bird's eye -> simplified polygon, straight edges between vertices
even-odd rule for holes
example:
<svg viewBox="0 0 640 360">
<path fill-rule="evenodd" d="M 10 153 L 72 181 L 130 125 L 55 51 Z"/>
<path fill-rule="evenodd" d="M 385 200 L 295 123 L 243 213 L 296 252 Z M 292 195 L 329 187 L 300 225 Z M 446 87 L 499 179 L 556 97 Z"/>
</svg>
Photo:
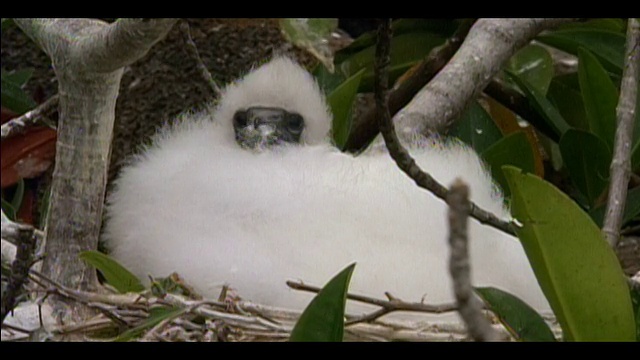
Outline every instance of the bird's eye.
<svg viewBox="0 0 640 360">
<path fill-rule="evenodd" d="M 233 122 L 235 130 L 236 129 L 242 128 L 246 127 L 248 122 L 247 119 L 247 112 L 242 110 L 238 110 L 234 115 Z"/>
<path fill-rule="evenodd" d="M 290 114 L 287 118 L 287 128 L 292 132 L 301 132 L 304 126 L 304 121 L 302 116 L 298 114 Z"/>
</svg>

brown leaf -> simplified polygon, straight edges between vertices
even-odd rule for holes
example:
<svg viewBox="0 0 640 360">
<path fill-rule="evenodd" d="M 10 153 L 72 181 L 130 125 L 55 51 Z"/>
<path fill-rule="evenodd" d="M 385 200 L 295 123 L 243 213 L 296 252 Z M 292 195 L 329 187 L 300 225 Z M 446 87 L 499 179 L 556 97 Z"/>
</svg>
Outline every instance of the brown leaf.
<svg viewBox="0 0 640 360">
<path fill-rule="evenodd" d="M 28 130 L 25 134 L 12 137 L 2 142 L 0 150 L 1 170 L 1 187 L 5 188 L 14 184 L 21 178 L 30 178 L 37 177 L 49 168 L 55 159 L 56 131 L 46 127 L 36 127 Z"/>
</svg>

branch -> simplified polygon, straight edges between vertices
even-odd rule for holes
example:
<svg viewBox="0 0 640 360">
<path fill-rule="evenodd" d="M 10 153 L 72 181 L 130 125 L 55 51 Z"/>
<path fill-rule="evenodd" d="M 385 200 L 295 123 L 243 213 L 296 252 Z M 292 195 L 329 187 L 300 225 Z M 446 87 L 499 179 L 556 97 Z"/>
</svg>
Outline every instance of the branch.
<svg viewBox="0 0 640 360">
<path fill-rule="evenodd" d="M 450 231 L 449 242 L 451 251 L 450 260 L 450 270 L 453 281 L 454 291 L 458 306 L 458 310 L 467 327 L 472 338 L 477 341 L 496 341 L 500 339 L 482 312 L 482 304 L 474 295 L 470 277 L 470 266 L 468 249 L 467 220 L 469 213 L 469 190 L 467 185 L 457 178 L 451 186 L 447 201 L 449 208 L 449 225 Z"/>
<path fill-rule="evenodd" d="M 1 304 L 1 314 L 0 323 L 3 323 L 8 313 L 13 310 L 16 304 L 16 298 L 20 295 L 22 288 L 28 277 L 29 268 L 31 267 L 36 247 L 36 238 L 34 235 L 34 228 L 26 225 L 20 225 L 17 230 L 19 239 L 16 256 L 13 262 L 10 276 L 5 290 L 2 295 Z"/>
<path fill-rule="evenodd" d="M 189 24 L 186 20 L 182 20 L 179 25 L 179 28 L 183 36 L 183 39 L 185 44 L 185 48 L 189 56 L 196 62 L 197 68 L 201 76 L 206 82 L 216 98 L 220 98 L 221 90 L 220 88 L 213 78 L 210 72 L 209 72 L 200 55 L 196 45 L 191 36 L 190 31 Z"/>
<path fill-rule="evenodd" d="M 419 186 L 429 191 L 442 200 L 446 199 L 448 190 L 429 174 L 422 171 L 415 161 L 401 144 L 396 134 L 390 115 L 388 107 L 388 68 L 390 61 L 390 45 L 391 29 L 390 25 L 383 22 L 378 30 L 378 39 L 376 49 L 376 56 L 374 68 L 375 78 L 375 97 L 377 112 L 379 114 L 378 121 L 379 128 L 382 134 L 390 155 L 402 171 L 406 174 Z M 480 223 L 492 226 L 508 234 L 515 235 L 510 223 L 501 220 L 493 214 L 482 209 L 471 202 L 470 207 L 471 216 L 477 219 Z"/>
<path fill-rule="evenodd" d="M 469 102 L 476 98 L 507 60 L 519 49 L 529 43 L 536 35 L 542 31 L 570 21 L 572 19 L 481 19 L 474 24 L 463 44 L 444 69 L 437 74 L 434 79 L 425 86 L 407 106 L 396 115 L 396 121 L 399 128 L 404 130 L 401 134 L 403 138 L 417 131 L 421 133 L 428 131 L 443 132 L 457 120 Z"/>
<path fill-rule="evenodd" d="M 1 126 L 1 140 L 3 141 L 18 134 L 24 133 L 27 129 L 40 123 L 44 123 L 44 119 L 57 110 L 59 102 L 59 96 L 56 94 L 40 105 L 24 114 L 9 121 Z"/>
<path fill-rule="evenodd" d="M 362 322 L 370 322 L 375 320 L 382 316 L 395 311 L 402 311 L 419 312 L 435 314 L 456 311 L 458 307 L 454 304 L 448 304 L 432 305 L 421 303 L 409 302 L 405 302 L 393 297 L 389 293 L 385 293 L 390 300 L 382 300 L 361 295 L 348 293 L 346 296 L 347 299 L 381 307 L 382 308 L 372 313 L 356 317 L 352 317 L 347 321 L 346 325 L 350 325 Z M 307 285 L 302 282 L 287 281 L 286 283 L 291 289 L 318 293 L 322 289 L 315 286 Z"/>
<path fill-rule="evenodd" d="M 443 68 L 460 46 L 474 23 L 474 19 L 467 19 L 462 22 L 454 34 L 441 45 L 432 49 L 427 56 L 412 71 L 410 76 L 391 90 L 389 96 L 389 107 L 391 114 L 397 113 L 402 107 L 406 106 L 419 90 L 433 78 L 437 72 Z M 374 107 L 366 112 L 355 122 L 345 145 L 345 151 L 355 152 L 359 151 L 372 141 L 379 132 L 377 124 L 378 114 L 377 108 Z"/>
<path fill-rule="evenodd" d="M 617 125 L 614 142 L 614 155 L 610 166 L 611 178 L 603 228 L 604 235 L 608 243 L 615 248 L 619 240 L 623 214 L 625 207 L 631 168 L 630 157 L 635 118 L 638 87 L 639 83 L 640 63 L 640 24 L 637 18 L 629 18 L 627 28 L 627 36 L 625 56 L 625 66 L 623 71 L 619 101 L 616 109 Z"/>
</svg>

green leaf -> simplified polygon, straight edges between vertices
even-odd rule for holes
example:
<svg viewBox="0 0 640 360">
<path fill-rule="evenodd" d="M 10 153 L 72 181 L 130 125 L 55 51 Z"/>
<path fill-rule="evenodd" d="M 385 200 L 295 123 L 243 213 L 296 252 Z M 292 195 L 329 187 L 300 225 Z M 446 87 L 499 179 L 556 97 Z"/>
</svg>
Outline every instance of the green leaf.
<svg viewBox="0 0 640 360">
<path fill-rule="evenodd" d="M 635 315 L 636 329 L 636 341 L 640 342 L 640 289 L 636 288 L 632 288 L 631 286 L 629 287 L 630 295 L 632 300 L 632 304 L 634 311 Z"/>
<path fill-rule="evenodd" d="M 598 19 L 593 19 L 586 21 L 569 22 L 562 25 L 558 28 L 563 30 L 570 29 L 591 29 L 604 30 L 622 33 L 624 33 L 625 29 L 625 23 L 623 19 L 605 18 Z"/>
<path fill-rule="evenodd" d="M 1 84 L 1 105 L 19 114 L 25 113 L 35 107 L 35 102 L 28 96 L 24 92 L 21 88 L 21 85 L 12 81 L 10 76 L 5 76 L 3 75 L 0 80 Z"/>
<path fill-rule="evenodd" d="M 33 68 L 27 68 L 23 69 L 17 70 L 9 72 L 2 71 L 2 77 L 18 86 L 22 86 L 32 77 L 34 70 Z"/>
<path fill-rule="evenodd" d="M 12 205 L 11 203 L 2 198 L 1 201 L 1 206 L 2 210 L 10 221 L 16 221 L 16 210 Z"/>
<path fill-rule="evenodd" d="M 636 187 L 629 190 L 627 194 L 625 205 L 625 209 L 623 213 L 622 227 L 627 226 L 632 220 L 640 215 L 640 187 Z M 601 204 L 603 205 L 597 207 L 592 210 L 589 214 L 598 227 L 602 227 L 606 208 L 606 204 Z"/>
<path fill-rule="evenodd" d="M 632 341 L 636 339 L 634 317 L 630 297 L 624 274 L 614 252 L 605 240 L 600 230 L 580 207 L 565 194 L 549 183 L 531 174 L 526 174 L 513 167 L 505 166 L 504 171 L 512 193 L 512 215 L 522 225 L 515 228 L 541 287 L 563 329 L 565 341 Z"/>
<path fill-rule="evenodd" d="M 16 185 L 16 189 L 13 197 L 11 201 L 11 206 L 12 204 L 13 209 L 19 210 L 21 207 L 23 201 L 25 184 L 24 183 L 24 179 L 20 179 L 17 183 Z"/>
<path fill-rule="evenodd" d="M 481 153 L 481 156 L 490 168 L 492 176 L 501 187 L 506 197 L 510 195 L 508 184 L 502 169 L 503 165 L 513 165 L 523 169 L 529 172 L 535 172 L 535 167 L 534 156 L 529 142 L 526 135 L 523 131 L 517 131 L 503 138 Z"/>
<path fill-rule="evenodd" d="M 11 18 L 2 18 L 1 21 L 1 26 L 0 31 L 3 32 L 15 24 Z"/>
<path fill-rule="evenodd" d="M 114 341 L 117 342 L 127 342 L 140 336 L 145 330 L 150 329 L 157 325 L 164 320 L 176 318 L 189 309 L 183 308 L 152 308 L 150 311 L 149 317 L 140 324 L 135 327 L 128 330 L 119 335 Z"/>
<path fill-rule="evenodd" d="M 329 46 L 327 41 L 338 26 L 338 18 L 316 18 L 294 19 L 280 19 L 280 27 L 286 39 L 295 45 L 304 49 L 313 55 L 332 72 L 334 71 L 333 53 Z"/>
<path fill-rule="evenodd" d="M 333 140 L 338 148 L 342 149 L 348 138 L 352 122 L 352 112 L 353 106 L 362 77 L 364 73 L 364 69 L 345 81 L 332 92 L 327 98 L 328 102 L 333 114 L 333 123 L 332 127 L 333 135 Z"/>
<path fill-rule="evenodd" d="M 344 316 L 348 286 L 354 269 L 356 264 L 354 263 L 343 270 L 326 284 L 323 288 L 314 298 L 303 312 L 291 333 L 290 341 L 295 342 L 339 342 L 343 341 L 344 324 Z"/>
<path fill-rule="evenodd" d="M 618 100 L 618 91 L 605 70 L 600 64 L 595 56 L 585 49 L 579 48 L 579 64 L 578 69 L 580 86 L 582 94 L 590 130 L 604 141 L 612 150 L 615 133 L 616 121 L 616 108 Z"/>
<path fill-rule="evenodd" d="M 554 141 L 558 141 L 560 138 L 570 127 L 560 113 L 547 98 L 534 87 L 525 80 L 521 78 L 517 75 L 509 71 L 505 71 L 509 78 L 518 85 L 518 86 L 524 93 L 534 109 L 540 114 L 545 121 L 544 123 L 538 124 L 532 123 L 534 126 L 550 136 Z"/>
<path fill-rule="evenodd" d="M 502 138 L 502 134 L 491 117 L 477 101 L 473 101 L 467 109 L 461 116 L 460 120 L 449 134 L 458 138 L 473 148 L 476 152 L 481 153 L 496 142 Z"/>
<path fill-rule="evenodd" d="M 484 287 L 482 288 L 475 288 L 475 290 L 487 306 L 498 318 L 508 331 L 515 339 L 520 341 L 541 342 L 552 342 L 556 341 L 553 333 L 545 321 L 534 309 L 517 297 L 499 289 L 490 287 Z"/>
<path fill-rule="evenodd" d="M 391 60 L 389 72 L 389 81 L 392 83 L 407 70 L 417 62 L 427 56 L 431 49 L 443 43 L 445 38 L 436 34 L 425 32 L 417 32 L 395 36 L 391 41 Z M 361 51 L 360 51 L 336 65 L 347 76 L 353 76 L 362 69 L 366 69 L 359 91 L 362 92 L 372 91 L 374 75 L 373 69 L 375 50 L 375 46 L 371 46 Z"/>
<path fill-rule="evenodd" d="M 108 283 L 121 293 L 134 292 L 140 292 L 145 290 L 145 288 L 137 277 L 109 256 L 97 251 L 85 251 L 80 253 L 79 258 L 83 260 L 101 272 Z"/>
<path fill-rule="evenodd" d="M 537 39 L 543 43 L 550 45 L 574 55 L 578 55 L 578 48 L 583 47 L 594 53 L 608 70 L 621 74 L 624 60 L 625 35 L 619 32 L 600 29 L 577 28 L 557 31 L 538 36 Z"/>
<path fill-rule="evenodd" d="M 587 198 L 590 208 L 594 205 L 596 200 L 607 187 L 609 178 L 609 168 L 612 156 L 611 152 L 606 144 L 598 137 L 591 133 L 582 130 L 570 129 L 562 137 L 559 144 L 564 163 L 569 173 L 570 178 L 575 187 Z"/>
<path fill-rule="evenodd" d="M 633 148 L 631 151 L 631 166 L 632 172 L 636 172 L 640 171 L 640 92 L 638 92 L 637 97 L 635 115 L 636 113 L 635 123 L 635 127 L 633 137 L 633 144 L 634 142 Z"/>
<path fill-rule="evenodd" d="M 506 67 L 520 78 L 524 80 L 534 88 L 542 95 L 546 95 L 549 86 L 554 74 L 553 59 L 546 49 L 538 45 L 529 45 L 519 50 L 508 62 Z"/>
<path fill-rule="evenodd" d="M 557 108 L 561 115 L 571 127 L 589 131 L 589 125 L 581 92 L 579 87 L 577 74 L 574 73 L 555 77 L 551 82 L 547 93 L 547 97 L 552 104 Z"/>
</svg>

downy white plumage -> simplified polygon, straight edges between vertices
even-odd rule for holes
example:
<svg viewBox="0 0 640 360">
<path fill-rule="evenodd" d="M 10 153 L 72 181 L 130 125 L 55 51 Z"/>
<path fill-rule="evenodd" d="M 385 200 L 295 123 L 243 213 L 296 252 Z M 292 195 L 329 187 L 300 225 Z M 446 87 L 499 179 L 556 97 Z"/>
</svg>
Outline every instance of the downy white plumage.
<svg viewBox="0 0 640 360">
<path fill-rule="evenodd" d="M 385 290 L 404 300 L 436 304 L 454 301 L 448 266 L 446 204 L 416 185 L 398 169 L 386 151 L 378 147 L 356 157 L 339 152 L 331 145 L 329 135 L 331 116 L 323 96 L 311 75 L 289 58 L 277 57 L 226 88 L 219 103 L 212 111 L 182 115 L 176 123 L 161 130 L 149 147 L 124 168 L 108 201 L 108 216 L 104 236 L 112 255 L 141 278 L 146 279 L 148 274 L 164 277 L 175 270 L 205 296 L 216 298 L 224 284 L 229 284 L 243 299 L 278 307 L 303 309 L 314 295 L 288 289 L 285 280 L 299 280 L 320 286 L 350 263 L 357 262 L 349 292 L 383 298 Z M 541 311 L 549 308 L 517 239 L 470 219 L 469 231 L 473 283 L 479 286 L 496 286 L 517 295 Z M 478 157 L 472 150 L 460 144 L 424 141 L 412 145 L 409 150 L 420 166 L 446 186 L 459 176 L 470 185 L 472 200 L 500 217 L 508 218 L 502 198 Z M 235 112 L 255 106 L 277 107 L 302 115 L 306 124 L 299 145 L 284 145 L 261 151 L 246 150 L 236 143 L 232 121 Z M 347 307 L 352 314 L 362 312 L 365 308 L 352 304 Z"/>
</svg>

